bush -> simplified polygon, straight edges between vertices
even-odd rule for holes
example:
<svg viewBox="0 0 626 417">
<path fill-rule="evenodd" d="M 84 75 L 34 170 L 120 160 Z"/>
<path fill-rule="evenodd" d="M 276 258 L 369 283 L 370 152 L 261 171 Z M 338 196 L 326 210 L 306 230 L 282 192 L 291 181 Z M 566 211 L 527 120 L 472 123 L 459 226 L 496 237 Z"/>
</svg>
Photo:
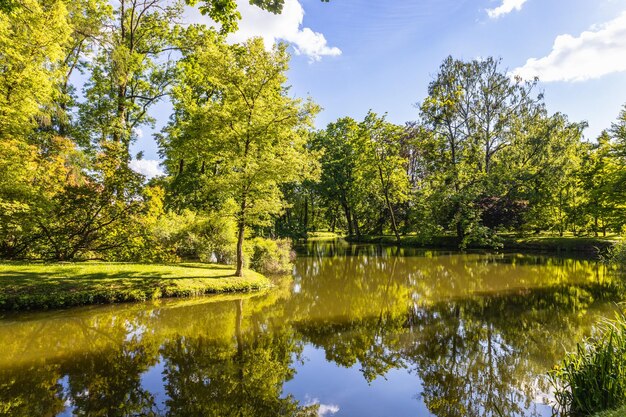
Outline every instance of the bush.
<svg viewBox="0 0 626 417">
<path fill-rule="evenodd" d="M 161 216 L 152 229 L 153 241 L 151 246 L 167 249 L 178 259 L 199 260 L 206 262 L 216 262 L 224 264 L 233 264 L 235 252 L 235 233 L 232 219 L 219 213 L 212 213 L 204 215 L 198 214 L 189 210 L 185 210 L 180 213 L 169 212 Z"/>
<path fill-rule="evenodd" d="M 579 343 L 575 352 L 567 354 L 561 365 L 556 367 L 550 373 L 550 379 L 555 389 L 555 397 L 559 407 L 566 415 L 588 415 L 602 411 L 616 408 L 625 404 L 626 394 L 626 316 L 620 314 L 615 321 L 602 323 L 596 336 Z"/>
<path fill-rule="evenodd" d="M 276 274 L 287 273 L 291 271 L 294 254 L 290 241 L 285 239 L 278 240 L 274 240 L 262 238 L 256 238 L 251 241 L 251 247 L 250 268 L 262 274 Z"/>
<path fill-rule="evenodd" d="M 615 244 L 609 251 L 607 255 L 607 259 L 609 260 L 609 263 L 626 270 L 626 240 L 622 239 L 622 240 Z"/>
</svg>

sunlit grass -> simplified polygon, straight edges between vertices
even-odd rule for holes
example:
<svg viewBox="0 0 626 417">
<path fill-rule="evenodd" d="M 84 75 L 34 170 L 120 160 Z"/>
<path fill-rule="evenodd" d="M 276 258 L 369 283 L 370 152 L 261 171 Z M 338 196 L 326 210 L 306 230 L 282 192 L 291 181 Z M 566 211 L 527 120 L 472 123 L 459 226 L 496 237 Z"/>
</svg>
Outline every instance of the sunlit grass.
<svg viewBox="0 0 626 417">
<path fill-rule="evenodd" d="M 316 231 L 314 232 L 308 232 L 306 236 L 310 239 L 332 239 L 339 238 L 343 235 L 333 232 L 327 231 Z"/>
<path fill-rule="evenodd" d="M 170 265 L 90 262 L 88 263 L 64 263 L 56 264 L 34 263 L 0 263 L 0 309 L 10 310 L 56 308 L 68 306 L 135 301 L 142 301 L 167 297 L 186 297 L 214 293 L 256 290 L 269 286 L 269 280 L 254 271 L 246 271 L 243 278 L 234 277 L 234 270 L 231 266 L 194 263 L 176 264 Z"/>
</svg>

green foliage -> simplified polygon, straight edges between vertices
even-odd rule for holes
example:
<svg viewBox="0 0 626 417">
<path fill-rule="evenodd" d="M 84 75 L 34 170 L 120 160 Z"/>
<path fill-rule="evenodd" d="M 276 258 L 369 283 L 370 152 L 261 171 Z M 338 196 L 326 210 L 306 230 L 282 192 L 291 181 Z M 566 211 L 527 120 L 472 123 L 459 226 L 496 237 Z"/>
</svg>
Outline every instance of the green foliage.
<svg viewBox="0 0 626 417">
<path fill-rule="evenodd" d="M 619 168 L 619 125 L 610 130 L 615 138 L 601 142 L 597 149 L 581 142 L 585 123 L 572 123 L 562 114 L 549 115 L 544 105 L 542 94 L 534 94 L 535 83 L 510 78 L 497 59 L 462 61 L 449 57 L 443 62 L 437 75 L 428 87 L 428 97 L 420 104 L 420 120 L 399 128 L 370 112 L 361 124 L 347 117 L 340 119 L 314 135 L 310 141 L 311 148 L 319 152 L 322 171 L 319 183 L 294 189 L 288 197 L 297 212 L 284 217 L 280 230 L 292 230 L 282 224 L 302 225 L 307 232 L 312 224 L 319 229 L 344 230 L 351 236 L 394 234 L 398 243 L 402 234 L 417 234 L 424 243 L 434 236 L 455 234 L 459 248 L 473 246 L 501 248 L 500 234 L 510 232 L 526 233 L 546 231 L 563 236 L 567 231 L 579 236 L 617 231 L 626 218 L 620 198 Z M 309 221 L 314 204 L 316 222 Z"/>
<path fill-rule="evenodd" d="M 174 24 L 182 16 L 183 6 L 179 1 L 170 2 L 166 1 L 138 2 L 121 0 L 104 24 L 108 29 L 103 32 L 100 47 L 88 66 L 90 77 L 84 92 L 86 100 L 79 105 L 79 110 L 81 130 L 79 134 L 85 141 L 105 150 L 107 157 L 116 159 L 119 165 L 127 165 L 129 158 L 129 147 L 131 142 L 136 139 L 136 130 L 147 124 L 152 124 L 153 120 L 148 112 L 150 108 L 166 95 L 174 73 L 174 62 L 167 52 L 176 49 L 177 37 L 182 35 L 180 25 Z"/>
<path fill-rule="evenodd" d="M 324 217 L 331 230 L 339 225 L 346 228 L 349 235 L 359 236 L 364 233 L 382 232 L 384 228 L 389 227 L 399 239 L 399 225 L 395 218 L 398 208 L 408 201 L 409 183 L 406 168 L 407 161 L 402 152 L 404 129 L 386 121 L 384 117 L 369 111 L 363 122 L 359 123 L 350 118 L 342 118 L 328 125 L 326 129 L 317 133 L 310 140 L 312 149 L 319 152 L 322 171 L 319 183 L 313 188 L 320 196 L 319 201 L 325 205 Z"/>
<path fill-rule="evenodd" d="M 292 265 L 295 255 L 292 249 L 291 241 L 285 239 L 277 240 L 268 239 L 257 237 L 249 243 L 252 252 L 249 264 L 251 269 L 264 274 L 283 274 L 292 271 Z"/>
<path fill-rule="evenodd" d="M 220 200 L 235 210 L 231 213 L 237 220 L 237 266 L 239 271 L 243 264 L 243 244 L 245 228 L 249 226 L 266 226 L 271 224 L 272 216 L 280 214 L 284 207 L 280 185 L 314 177 L 316 162 L 306 148 L 307 130 L 312 127 L 312 119 L 319 109 L 310 100 L 305 102 L 289 97 L 285 84 L 289 58 L 284 44 L 267 51 L 261 39 L 253 39 L 242 45 L 228 45 L 208 36 L 179 62 L 179 80 L 173 91 L 175 118 L 166 130 L 167 136 L 163 138 L 161 145 L 170 173 L 191 162 L 202 169 L 197 174 L 200 181 L 207 182 L 210 190 L 220 196 Z"/>
<path fill-rule="evenodd" d="M 232 264 L 234 260 L 235 244 L 235 225 L 232 219 L 217 212 L 210 213 L 205 215 L 189 210 L 183 210 L 180 214 L 169 212 L 160 217 L 152 227 L 151 233 L 156 241 L 154 245 L 168 250 L 176 259 L 199 260 L 206 262 L 215 261 L 222 264 Z"/>
<path fill-rule="evenodd" d="M 614 265 L 621 269 L 626 269 L 626 240 L 622 239 L 616 243 L 610 248 L 606 257 L 608 259 L 609 263 Z"/>
<path fill-rule="evenodd" d="M 55 89 L 63 74 L 64 47 L 70 38 L 71 28 L 68 19 L 68 10 L 64 1 L 56 0 L 48 1 L 22 0 L 13 7 L 0 11 L 0 95 L 0 140 L 23 139 L 37 126 L 37 121 L 45 121 L 44 107 L 52 103 L 55 95 Z"/>
<path fill-rule="evenodd" d="M 619 314 L 615 321 L 603 323 L 597 335 L 578 344 L 576 351 L 568 354 L 560 365 L 556 366 L 550 374 L 551 380 L 555 389 L 555 397 L 562 411 L 572 415 L 588 415 L 600 411 L 613 409 L 623 405 L 626 400 L 626 316 Z"/>
</svg>

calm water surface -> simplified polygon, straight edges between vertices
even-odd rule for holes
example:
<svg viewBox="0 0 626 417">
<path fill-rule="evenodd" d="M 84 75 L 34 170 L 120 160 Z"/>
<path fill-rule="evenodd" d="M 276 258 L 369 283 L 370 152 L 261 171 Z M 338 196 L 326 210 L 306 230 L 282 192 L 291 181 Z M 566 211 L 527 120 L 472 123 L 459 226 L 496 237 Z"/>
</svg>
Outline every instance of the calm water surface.
<svg viewBox="0 0 626 417">
<path fill-rule="evenodd" d="M 328 241 L 307 244 L 298 256 L 293 276 L 277 280 L 277 287 L 263 294 L 179 300 L 4 316 L 0 321 L 0 415 L 21 416 L 351 416 L 551 416 L 550 387 L 543 375 L 603 317 L 611 316 L 614 304 L 626 298 L 626 291 L 621 280 L 596 262 L 529 255 L 451 254 L 354 245 Z"/>
</svg>

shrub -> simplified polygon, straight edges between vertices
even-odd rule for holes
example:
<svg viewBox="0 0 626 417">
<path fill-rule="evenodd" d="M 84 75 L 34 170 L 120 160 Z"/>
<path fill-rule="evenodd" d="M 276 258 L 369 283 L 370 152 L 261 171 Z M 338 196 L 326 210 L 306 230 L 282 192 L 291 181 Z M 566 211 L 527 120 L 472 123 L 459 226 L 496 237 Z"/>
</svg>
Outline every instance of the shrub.
<svg viewBox="0 0 626 417">
<path fill-rule="evenodd" d="M 262 238 L 256 238 L 251 241 L 251 247 L 250 268 L 258 272 L 265 274 L 276 274 L 287 273 L 291 271 L 294 255 L 290 241 L 285 239 L 278 240 L 274 240 Z"/>
<path fill-rule="evenodd" d="M 555 389 L 555 397 L 559 407 L 566 415 L 589 415 L 601 411 L 613 409 L 625 404 L 626 392 L 626 317 L 622 312 L 615 321 L 602 323 L 595 336 L 587 339 L 577 345 L 576 351 L 567 354 L 561 365 L 555 367 L 550 373 L 550 379 Z"/>
<path fill-rule="evenodd" d="M 626 240 L 623 239 L 617 243 L 611 248 L 609 250 L 607 257 L 609 263 L 626 270 Z"/>
<path fill-rule="evenodd" d="M 204 215 L 198 214 L 188 210 L 184 210 L 180 214 L 169 212 L 159 218 L 152 231 L 154 238 L 153 246 L 166 248 L 179 259 L 198 260 L 205 262 L 216 262 L 224 264 L 233 263 L 236 243 L 233 220 L 221 213 L 211 213 Z"/>
</svg>

